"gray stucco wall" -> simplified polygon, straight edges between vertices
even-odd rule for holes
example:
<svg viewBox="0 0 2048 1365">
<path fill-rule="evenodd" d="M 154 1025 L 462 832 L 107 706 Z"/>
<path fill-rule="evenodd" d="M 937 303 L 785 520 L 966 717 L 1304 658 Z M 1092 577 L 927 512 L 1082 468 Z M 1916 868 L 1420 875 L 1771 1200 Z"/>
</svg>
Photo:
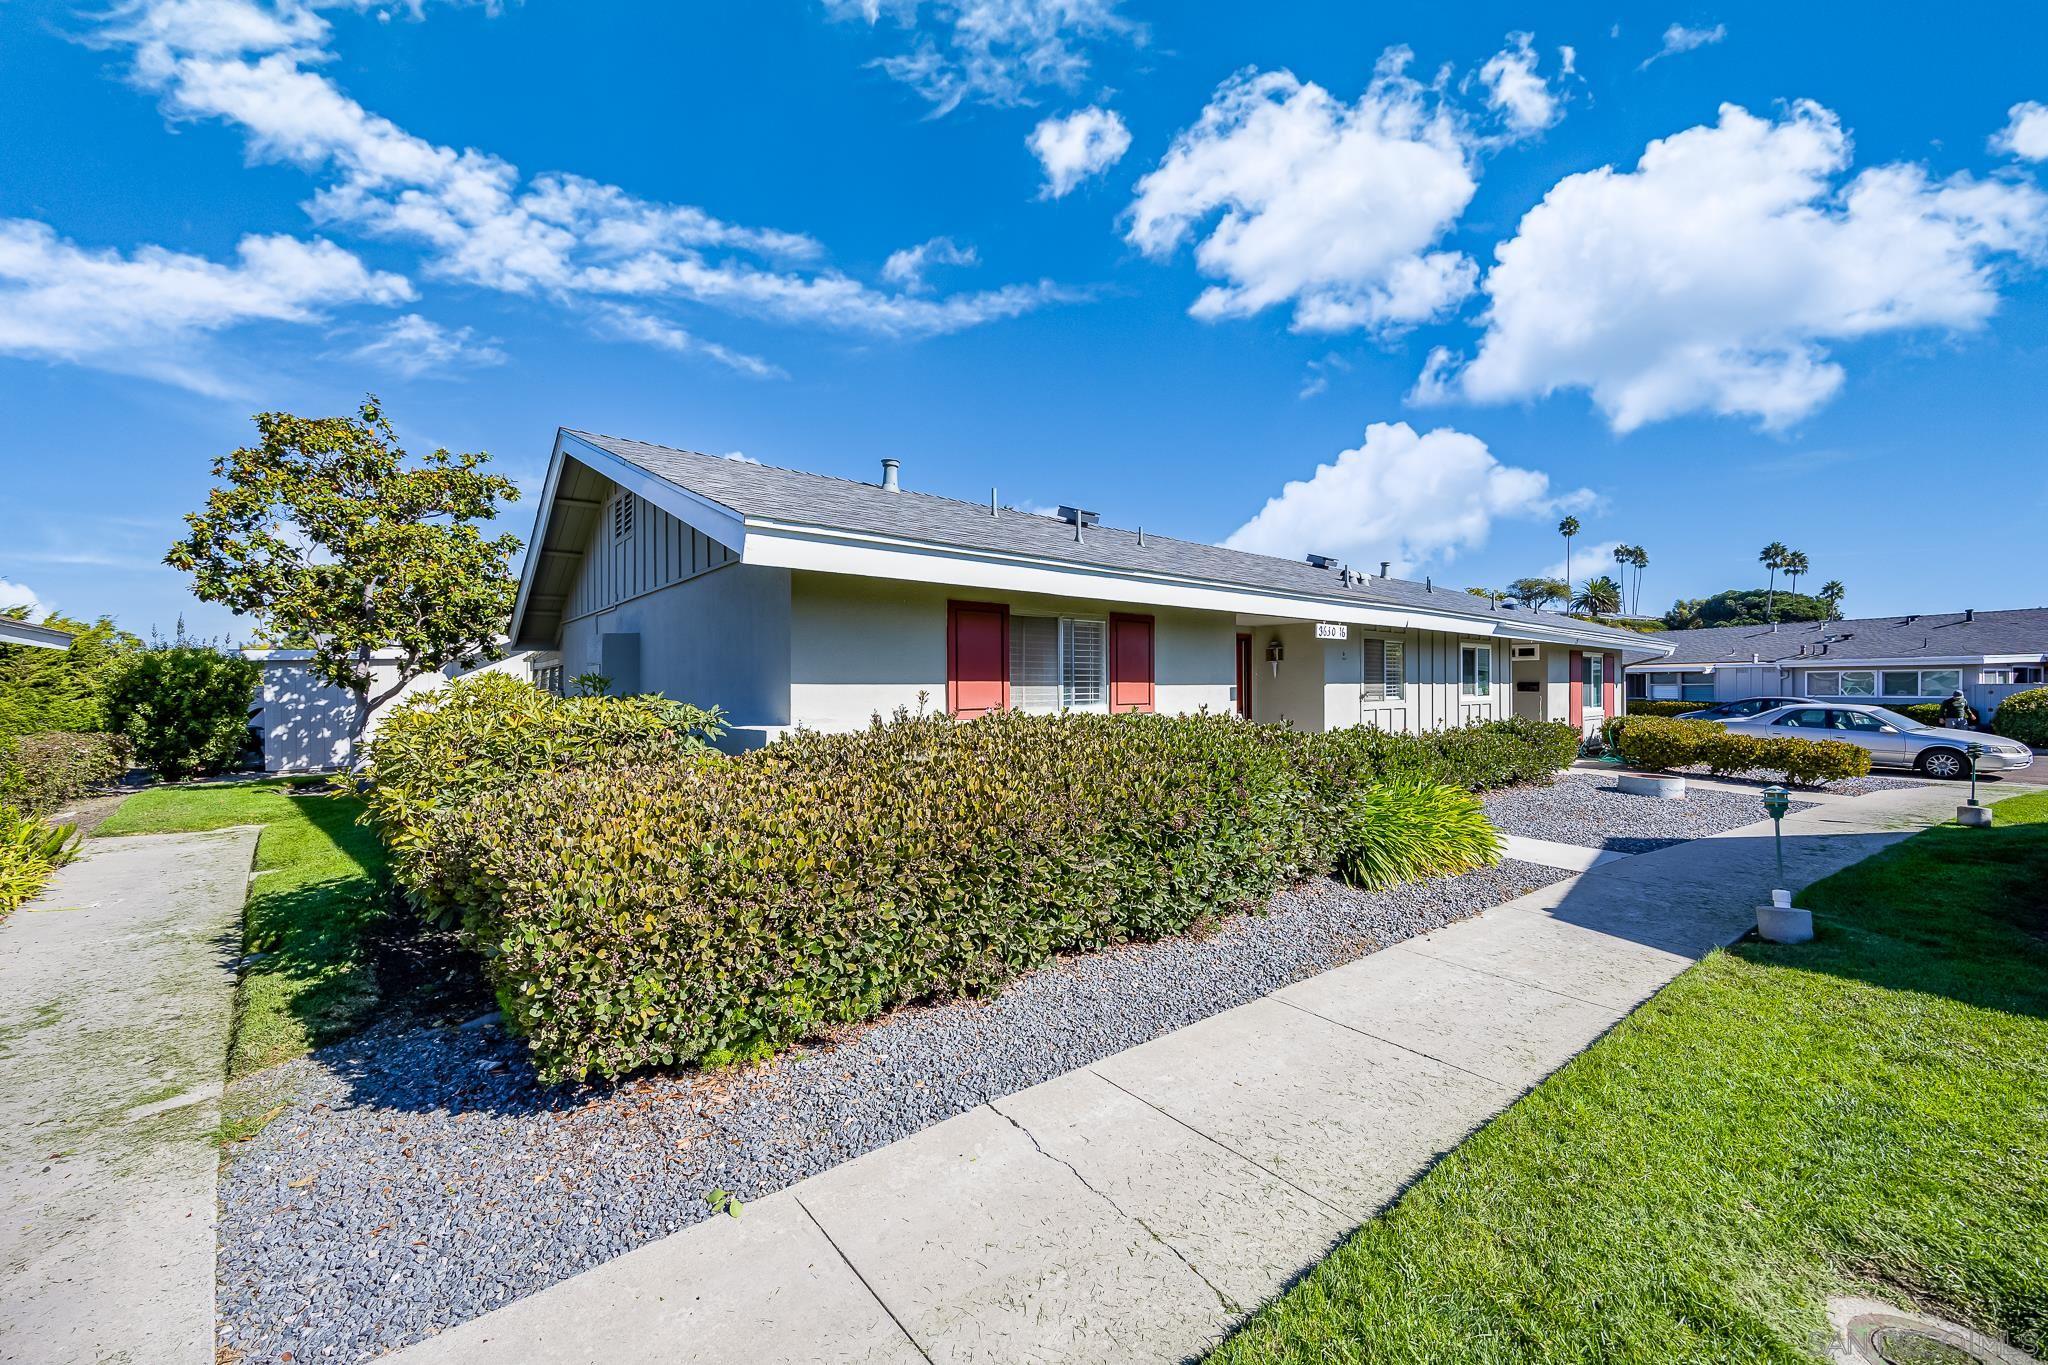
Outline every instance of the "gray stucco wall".
<svg viewBox="0 0 2048 1365">
<path fill-rule="evenodd" d="M 732 563 L 565 622 L 560 650 L 565 678 L 602 670 L 605 635 L 639 635 L 639 689 L 698 705 L 723 707 L 735 726 L 777 726 L 789 724 L 790 574 L 787 570 Z M 631 652 L 613 645 L 614 659 Z"/>
</svg>

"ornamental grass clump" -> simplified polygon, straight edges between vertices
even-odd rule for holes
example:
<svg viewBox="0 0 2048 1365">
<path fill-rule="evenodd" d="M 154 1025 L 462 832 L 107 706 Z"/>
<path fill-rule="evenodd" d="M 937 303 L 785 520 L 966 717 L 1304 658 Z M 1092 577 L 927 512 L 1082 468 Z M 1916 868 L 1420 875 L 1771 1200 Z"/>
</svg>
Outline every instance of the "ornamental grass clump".
<svg viewBox="0 0 2048 1365">
<path fill-rule="evenodd" d="M 1183 933 L 1200 920 L 1264 901 L 1284 882 L 1331 870 L 1373 887 L 1492 862 L 1495 843 L 1474 798 L 1435 779 L 1444 760 L 1426 745 L 1294 734 L 1222 716 L 1094 715 L 1027 716 L 1004 712 L 970 722 L 902 716 L 854 734 L 799 733 L 756 753 L 550 767 L 439 806 L 399 870 L 401 882 L 459 913 L 463 933 L 484 955 L 508 1016 L 527 1036 L 548 1079 L 762 1056 L 825 1028 L 866 1019 L 900 1003 L 991 991 L 1058 954 Z M 1495 766 L 1517 769 L 1547 760 L 1496 755 Z M 1558 747 L 1532 732 L 1542 754 Z"/>
</svg>

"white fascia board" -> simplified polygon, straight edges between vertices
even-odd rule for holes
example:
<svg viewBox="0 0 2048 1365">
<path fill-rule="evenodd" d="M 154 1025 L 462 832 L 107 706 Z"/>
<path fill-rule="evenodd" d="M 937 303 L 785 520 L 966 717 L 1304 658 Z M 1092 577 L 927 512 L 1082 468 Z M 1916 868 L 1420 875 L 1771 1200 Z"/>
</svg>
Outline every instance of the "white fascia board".
<svg viewBox="0 0 2048 1365">
<path fill-rule="evenodd" d="M 973 590 L 1034 594 L 1249 615 L 1338 622 L 1395 630 L 1432 630 L 1472 637 L 1495 637 L 1583 643 L 1589 638 L 1568 631 L 1509 620 L 1492 621 L 1333 597 L 1300 596 L 1176 576 L 1121 572 L 1098 566 L 1077 566 L 1038 558 L 749 518 L 744 564 L 934 584 Z M 1623 645 L 1599 638 L 1594 643 L 1619 650 Z"/>
<path fill-rule="evenodd" d="M 533 530 L 526 544 L 520 579 L 509 623 L 510 638 L 518 639 L 523 629 L 523 622 L 534 577 L 538 569 L 546 526 L 551 513 L 564 458 L 563 445 L 564 435 L 558 427 L 557 439 L 551 453 L 541 495 L 537 502 Z"/>
<path fill-rule="evenodd" d="M 1841 669 L 1882 668 L 1900 669 L 1974 665 L 1992 661 L 1992 656 L 1919 656 L 1900 658 L 1856 658 L 1828 656 L 1797 656 L 1776 661 L 1781 668 L 1820 669 L 1827 672 Z M 2022 655 L 2017 661 L 2030 662 L 2035 660 Z"/>
<path fill-rule="evenodd" d="M 70 648 L 73 638 L 71 634 L 58 629 L 0 616 L 0 643 L 62 650 Z"/>
<path fill-rule="evenodd" d="M 1684 663 L 1671 662 L 1666 658 L 1654 658 L 1649 660 L 1625 665 L 1626 670 L 1639 670 L 1664 672 L 1713 673 L 1718 665 L 1712 664 Z"/>
<path fill-rule="evenodd" d="M 721 503 L 667 481 L 592 444 L 563 432 L 557 443 L 570 456 L 732 550 L 745 563 L 748 522 L 739 513 Z"/>
</svg>

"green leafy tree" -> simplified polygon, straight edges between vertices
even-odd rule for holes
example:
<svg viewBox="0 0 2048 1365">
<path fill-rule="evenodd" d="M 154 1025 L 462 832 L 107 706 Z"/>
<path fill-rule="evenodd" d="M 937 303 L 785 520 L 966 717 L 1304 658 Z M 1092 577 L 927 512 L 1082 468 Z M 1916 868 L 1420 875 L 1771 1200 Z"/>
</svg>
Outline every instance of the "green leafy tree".
<svg viewBox="0 0 2048 1365">
<path fill-rule="evenodd" d="M 206 510 L 186 516 L 191 533 L 171 549 L 165 562 L 193 574 L 195 595 L 254 618 L 265 638 L 290 642 L 311 651 L 310 669 L 319 679 L 354 694 L 356 738 L 374 708 L 416 677 L 460 661 L 495 659 L 517 586 L 508 566 L 521 541 L 510 533 L 487 540 L 478 527 L 519 496 L 513 481 L 485 470 L 489 455 L 438 450 L 415 461 L 401 448 L 374 395 L 352 417 L 304 418 L 276 411 L 255 417 L 261 441 L 217 459 Z M 373 695 L 372 655 L 387 648 L 397 653 L 397 677 Z"/>
<path fill-rule="evenodd" d="M 136 761 L 169 780 L 220 772 L 232 764 L 247 743 L 250 711 L 260 676 L 259 665 L 233 652 L 207 644 L 186 641 L 181 634 L 176 643 L 163 643 L 127 656 L 107 688 L 105 703 L 110 727 L 127 737 L 134 748 Z"/>
<path fill-rule="evenodd" d="M 1540 609 L 1567 600 L 1570 595 L 1569 585 L 1558 579 L 1539 577 L 1524 577 L 1512 581 L 1508 586 L 1507 593 L 1524 606 L 1533 609 Z"/>
<path fill-rule="evenodd" d="M 1574 594 L 1569 604 L 1572 611 L 1589 615 L 1595 618 L 1616 613 L 1620 610 L 1621 592 L 1619 584 L 1610 576 L 1603 575 L 1587 579 Z"/>
<path fill-rule="evenodd" d="M 1828 609 L 1821 599 L 1812 595 L 1778 592 L 1774 598 L 1762 590 L 1749 588 L 1728 590 L 1705 598 L 1679 602 L 1662 618 L 1666 627 L 1673 630 L 1740 625 L 1762 625 L 1774 618 L 1780 621 L 1814 621 L 1830 619 Z"/>
<path fill-rule="evenodd" d="M 1765 546 L 1759 553 L 1759 562 L 1770 570 L 1766 596 L 1766 620 L 1775 621 L 1775 577 L 1777 572 L 1784 567 L 1785 560 L 1791 552 L 1783 543 L 1774 541 Z"/>
<path fill-rule="evenodd" d="M 1565 543 L 1565 581 L 1569 583 L 1571 576 L 1572 539 L 1581 531 L 1581 523 L 1574 516 L 1566 516 L 1560 522 L 1557 528 Z"/>
<path fill-rule="evenodd" d="M 1830 580 L 1823 584 L 1818 594 L 1819 600 L 1825 605 L 1828 614 L 1826 619 L 1838 619 L 1841 615 L 1840 606 L 1846 594 L 1846 587 L 1838 580 Z"/>
<path fill-rule="evenodd" d="M 70 648 L 59 650 L 0 644 L 0 739 L 36 733 L 97 731 L 107 727 L 103 701 L 104 688 L 124 657 L 141 648 L 143 642 L 104 617 L 91 624 L 51 615 L 41 623 L 72 634 Z M 16 619 L 26 619 L 26 609 L 15 608 L 4 613 Z"/>
</svg>

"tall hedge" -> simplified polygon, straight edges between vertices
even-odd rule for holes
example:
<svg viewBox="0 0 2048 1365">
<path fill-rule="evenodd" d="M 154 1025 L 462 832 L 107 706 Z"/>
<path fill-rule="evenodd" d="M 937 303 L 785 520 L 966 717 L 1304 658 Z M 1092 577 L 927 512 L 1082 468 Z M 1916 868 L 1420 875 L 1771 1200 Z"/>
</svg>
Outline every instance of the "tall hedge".
<svg viewBox="0 0 2048 1365">
<path fill-rule="evenodd" d="M 108 682 L 103 696 L 109 728 L 127 736 L 137 762 L 168 779 L 214 774 L 231 766 L 247 744 L 250 714 L 261 677 L 258 664 L 237 654 L 203 645 L 179 643 L 148 649 L 123 657 Z"/>
<path fill-rule="evenodd" d="M 1433 736 L 1304 735 L 1217 716 L 996 715 L 970 723 L 901 717 L 853 735 L 799 734 L 751 755 L 547 768 L 437 809 L 400 872 L 410 889 L 459 910 L 465 935 L 485 953 L 502 1000 L 550 1077 L 763 1055 L 821 1027 L 864 1019 L 901 1002 L 988 990 L 1057 954 L 1179 933 L 1204 918 L 1262 901 L 1285 880 L 1328 869 L 1367 884 L 1463 870 L 1497 858 L 1493 833 L 1470 792 L 1443 780 L 1454 772 L 1483 787 L 1556 771 L 1576 749 L 1567 727 L 1501 723 Z"/>
<path fill-rule="evenodd" d="M 1652 700 L 1641 698 L 1631 698 L 1626 701 L 1626 714 L 1632 716 L 1674 717 L 1705 709 L 1713 702 Z"/>
<path fill-rule="evenodd" d="M 2037 748 L 2048 747 L 2048 688 L 2038 688 L 2009 695 L 1999 705 L 1993 716 L 1992 729 L 1995 734 L 2021 741 Z"/>
</svg>

